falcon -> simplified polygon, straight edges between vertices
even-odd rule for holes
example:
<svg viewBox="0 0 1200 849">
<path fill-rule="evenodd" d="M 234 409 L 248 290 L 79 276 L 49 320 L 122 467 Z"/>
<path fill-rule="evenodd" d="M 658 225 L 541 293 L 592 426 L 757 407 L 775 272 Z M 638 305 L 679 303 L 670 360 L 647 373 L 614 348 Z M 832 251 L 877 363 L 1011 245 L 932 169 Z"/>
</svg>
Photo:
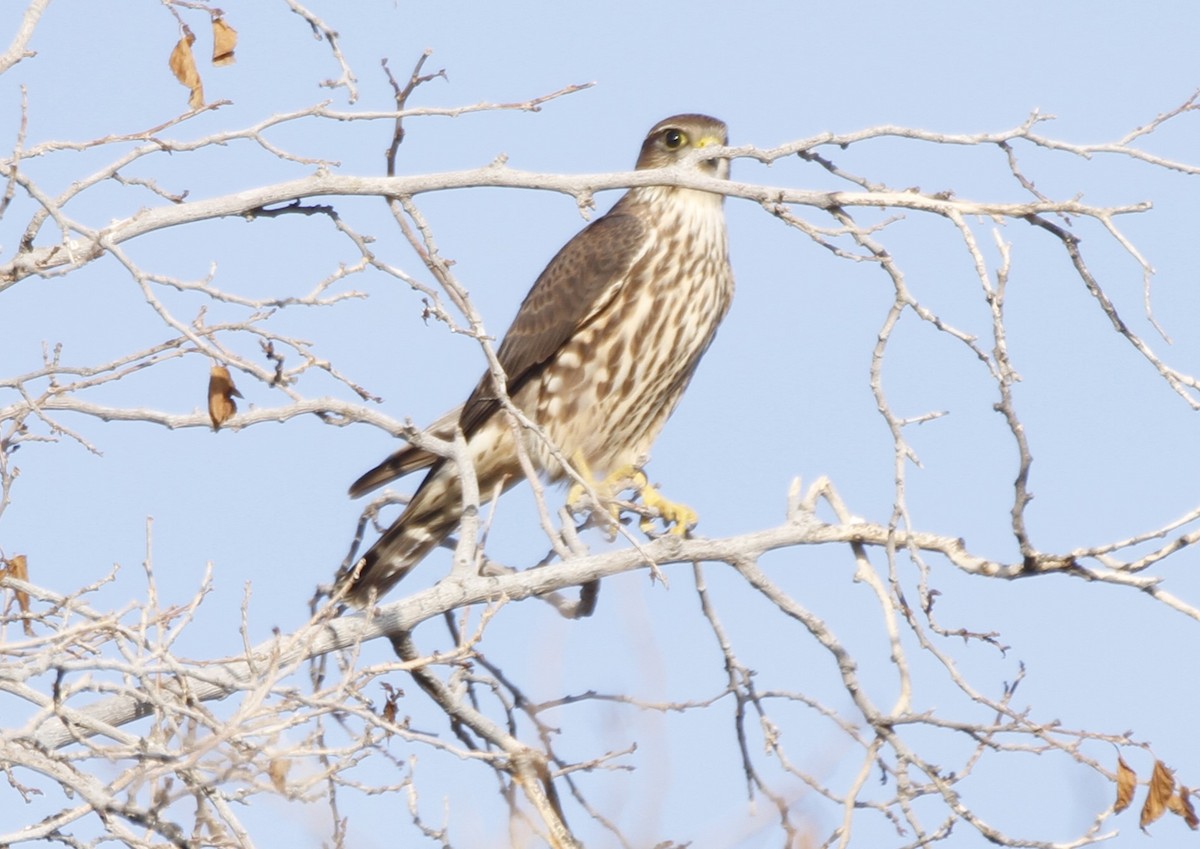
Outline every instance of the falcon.
<svg viewBox="0 0 1200 849">
<path fill-rule="evenodd" d="M 662 185 L 631 188 L 605 215 L 592 222 L 564 246 L 535 281 L 495 354 L 506 378 L 507 397 L 539 430 L 521 427 L 505 409 L 491 372 L 485 374 L 464 404 L 432 425 L 427 432 L 449 439 L 461 428 L 482 501 L 517 484 L 523 476 L 517 439 L 539 475 L 552 482 L 568 478 L 562 459 L 605 500 L 625 489 L 640 489 L 643 505 L 683 534 L 697 518 L 689 508 L 666 501 L 649 485 L 640 469 L 656 436 L 676 406 L 731 303 L 735 283 L 729 262 L 722 194 Z M 428 470 L 404 510 L 362 558 L 337 576 L 336 591 L 359 607 L 384 594 L 455 529 L 463 513 L 461 479 L 453 461 L 408 445 L 359 478 L 348 490 L 354 498 L 416 470 Z M 706 115 L 682 114 L 661 121 L 648 132 L 637 160 L 638 171 L 679 165 L 710 177 L 728 178 L 729 160 L 695 153 L 727 144 L 726 124 Z M 587 488 L 576 482 L 568 494 L 568 506 L 576 507 Z"/>
</svg>

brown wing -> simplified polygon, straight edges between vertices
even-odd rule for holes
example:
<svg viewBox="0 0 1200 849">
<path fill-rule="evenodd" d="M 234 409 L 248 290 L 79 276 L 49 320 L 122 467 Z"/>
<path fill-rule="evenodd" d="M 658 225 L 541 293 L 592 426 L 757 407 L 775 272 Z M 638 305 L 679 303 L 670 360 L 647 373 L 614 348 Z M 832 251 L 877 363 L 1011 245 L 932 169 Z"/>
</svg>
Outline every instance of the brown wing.
<svg viewBox="0 0 1200 849">
<path fill-rule="evenodd" d="M 535 281 L 496 353 L 504 370 L 510 395 L 539 370 L 554 354 L 617 291 L 617 283 L 641 254 L 646 228 L 636 216 L 623 212 L 619 203 L 609 213 L 589 225 L 564 246 Z M 431 434 L 453 440 L 455 423 L 469 436 L 500 406 L 488 373 L 484 375 L 463 407 L 452 411 L 427 428 Z M 354 498 L 411 472 L 434 466 L 442 458 L 413 446 L 406 446 L 360 477 L 348 489 Z"/>
<path fill-rule="evenodd" d="M 623 212 L 619 203 L 608 214 L 589 225 L 562 248 L 538 278 L 522 303 L 512 324 L 497 350 L 497 357 L 507 379 L 507 389 L 510 396 L 537 373 L 576 332 L 607 303 L 619 287 L 619 282 L 642 252 L 647 228 L 637 216 Z M 468 437 L 500 406 L 489 374 L 485 374 L 463 407 L 459 424 Z"/>
</svg>

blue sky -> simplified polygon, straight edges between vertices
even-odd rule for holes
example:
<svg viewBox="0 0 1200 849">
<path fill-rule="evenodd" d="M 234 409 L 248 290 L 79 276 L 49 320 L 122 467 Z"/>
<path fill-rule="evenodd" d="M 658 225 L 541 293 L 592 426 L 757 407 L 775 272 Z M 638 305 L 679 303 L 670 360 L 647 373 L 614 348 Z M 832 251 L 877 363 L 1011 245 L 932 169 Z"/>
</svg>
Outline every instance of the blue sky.
<svg viewBox="0 0 1200 849">
<path fill-rule="evenodd" d="M 311 3 L 338 32 L 361 89 L 357 105 L 316 84 L 337 73 L 328 51 L 281 2 L 224 8 L 241 38 L 235 67 L 204 71 L 207 97 L 233 103 L 167 134 L 187 140 L 329 99 L 341 108 L 387 110 L 391 94 L 378 60 L 404 76 L 424 48 L 448 75 L 417 90 L 412 107 L 522 101 L 574 83 L 596 83 L 535 113 L 505 112 L 409 120 L 398 166 L 403 174 L 479 167 L 504 154 L 513 169 L 587 173 L 630 168 L 646 128 L 673 112 L 705 111 L 728 122 L 732 144 L 772 144 L 889 123 L 954 134 L 1010 129 L 1035 110 L 1054 117 L 1041 134 L 1077 144 L 1113 141 L 1187 99 L 1197 87 L 1194 3 L 1019 3 L 493 4 Z M 15 458 L 22 472 L 0 522 L 3 552 L 28 554 L 34 579 L 63 592 L 123 567 L 97 600 L 118 607 L 144 594 L 147 516 L 153 518 L 153 562 L 164 598 L 185 601 L 211 565 L 215 585 L 180 653 L 200 658 L 237 652 L 240 596 L 249 587 L 251 639 L 302 623 L 314 585 L 329 578 L 346 551 L 359 509 L 344 488 L 395 446 L 390 435 L 361 426 L 335 429 L 307 419 L 216 433 L 63 417 L 102 452 L 98 457 L 69 442 L 25 445 Z M 829 475 L 855 514 L 885 523 L 894 499 L 891 439 L 867 385 L 871 351 L 893 294 L 877 266 L 841 260 L 744 200 L 727 202 L 738 299 L 687 396 L 655 446 L 650 477 L 700 513 L 700 535 L 733 535 L 781 522 L 789 481 Z M 991 261 L 993 226 L 1013 247 L 1007 323 L 1020 412 L 1035 456 L 1028 519 L 1036 546 L 1059 553 L 1151 530 L 1197 506 L 1195 414 L 1114 330 L 1048 235 L 1021 222 L 971 222 Z M 1052 577 L 1005 584 L 966 576 L 937 561 L 930 576 L 944 627 L 997 632 L 1008 651 L 946 643 L 975 686 L 993 693 L 1027 666 L 1016 702 L 1069 726 L 1136 733 L 1189 784 L 1200 781 L 1187 662 L 1198 624 L 1131 590 Z M 649 700 L 699 698 L 720 688 L 720 656 L 698 616 L 687 569 L 672 570 L 669 591 L 636 574 L 606 582 L 594 619 L 567 623 L 532 603 L 508 608 L 494 623 L 482 649 L 541 696 L 568 690 L 632 691 Z M 985 370 L 962 346 L 906 315 L 889 354 L 884 384 L 899 415 L 948 414 L 907 432 L 923 466 L 907 468 L 908 508 L 915 528 L 963 537 L 976 552 L 1008 562 L 1019 558 L 1007 521 L 1017 457 Z M 27 87 L 28 144 L 142 130 L 181 112 L 187 95 L 164 66 L 178 27 L 157 5 L 54 2 L 30 45 L 38 53 L 0 79 L 0 139 L 10 147 Z M 554 719 L 572 727 L 564 745 L 581 759 L 662 734 L 666 742 L 629 759 L 639 770 L 597 795 L 635 840 L 693 839 L 696 846 L 778 846 L 778 831 L 749 829 L 727 707 L 684 719 L 590 707 Z M 1075 221 L 1089 264 L 1128 322 L 1177 368 L 1194 374 L 1200 361 L 1194 257 L 1195 178 L 1104 155 L 1086 160 L 1022 146 L 1016 155 L 1044 194 L 1116 206 L 1151 200 L 1154 210 L 1120 222 L 1155 268 L 1154 306 L 1174 344 L 1158 339 L 1142 315 L 1141 269 L 1093 221 Z M 419 296 L 379 274 L 361 274 L 345 284 L 370 296 L 328 309 L 289 309 L 272 321 L 378 395 L 389 415 L 426 423 L 464 398 L 483 367 L 477 344 L 422 320 Z M 499 334 L 546 260 L 584 224 L 569 197 L 496 189 L 438 193 L 418 201 L 491 332 Z M 64 279 L 29 279 L 0 294 L 0 358 L 5 376 L 38 368 L 44 343 L 64 342 L 64 362 L 97 363 L 160 340 L 166 332 L 120 265 L 105 259 Z M 252 296 L 302 293 L 355 255 L 322 219 L 218 220 L 129 243 L 134 260 L 158 274 L 197 278 Z M 980 813 L 1020 837 L 1067 841 L 1110 802 L 1110 786 L 1052 759 L 1009 754 L 981 768 L 968 787 Z M 895 690 L 877 612 L 844 551 L 783 551 L 761 565 L 853 648 L 881 705 Z M 824 152 L 848 170 L 892 186 L 992 201 L 1025 200 L 1000 151 L 885 140 Z M 768 687 L 804 692 L 846 709 L 827 655 L 717 565 L 707 575 L 742 657 Z M 989 317 L 959 237 L 948 223 L 911 213 L 879 234 L 924 304 L 987 343 Z M 158 156 L 130 170 L 196 200 L 309 173 L 241 142 L 197 155 Z M 337 159 L 340 174 L 380 175 L 390 131 L 385 122 L 341 124 L 308 120 L 268 134 L 295 154 Z M 188 412 L 202 407 L 208 360 L 194 355 L 95 392 L 97 402 Z M 856 754 L 812 717 L 782 708 L 792 758 L 835 785 L 857 764 Z M 535 562 L 541 549 L 528 493 L 515 490 L 501 502 L 488 552 L 513 565 Z M 338 201 L 339 212 L 395 264 L 428 279 L 376 199 Z M 95 227 L 157 201 L 142 191 L 103 185 L 81 197 L 70 212 Z M 845 188 L 818 167 L 790 158 L 769 168 L 739 160 L 736 179 L 797 188 Z M 48 190 L 58 191 L 105 162 L 109 151 L 59 154 L 26 165 Z M 1197 116 L 1187 113 L 1144 141 L 1147 151 L 1195 162 Z M 980 719 L 925 658 L 916 706 Z M 449 790 L 466 780 L 495 796 L 484 769 L 430 758 L 429 786 Z M 1195 555 L 1185 551 L 1158 568 L 1172 593 L 1200 601 Z M 780 778 L 819 843 L 837 823 L 836 814 Z M 0 225 L 0 257 L 9 260 L 33 206 L 20 194 Z M 487 846 L 487 809 L 451 822 L 456 846 Z M 392 814 L 376 799 L 361 810 L 355 845 L 384 845 L 369 829 Z M 1143 841 L 1132 811 L 1108 823 L 1120 848 Z M 904 839 L 864 817 L 860 845 L 902 845 Z M 280 393 L 239 377 L 248 406 L 281 405 Z M 352 394 L 313 372 L 296 388 L 308 397 Z M 167 291 L 162 298 L 190 322 L 203 299 Z M 441 577 L 445 558 L 432 558 L 407 580 L 424 587 Z M 295 812 L 295 839 L 318 845 L 321 825 Z M 576 811 L 587 845 L 616 845 Z M 1185 827 L 1171 818 L 1151 830 L 1169 841 Z M 431 650 L 447 639 L 432 627 L 417 634 Z M 930 740 L 951 765 L 961 746 Z M 959 823 L 954 845 L 984 842 Z M 208 322 L 243 314 L 213 303 Z M 824 227 L 831 220 L 802 207 L 795 212 Z M 23 716 L 0 701 L 3 725 Z M 230 341 L 246 357 L 256 343 Z"/>
</svg>

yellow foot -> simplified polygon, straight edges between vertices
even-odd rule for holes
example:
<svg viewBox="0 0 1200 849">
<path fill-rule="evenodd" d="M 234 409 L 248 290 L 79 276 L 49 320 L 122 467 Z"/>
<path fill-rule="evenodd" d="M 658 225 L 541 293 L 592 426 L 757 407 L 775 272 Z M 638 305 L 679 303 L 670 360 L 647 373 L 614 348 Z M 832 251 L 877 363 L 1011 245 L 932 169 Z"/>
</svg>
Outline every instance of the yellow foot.
<svg viewBox="0 0 1200 849">
<path fill-rule="evenodd" d="M 614 528 L 619 516 L 620 508 L 614 497 L 625 489 L 639 491 L 644 506 L 658 515 L 671 529 L 671 534 L 684 535 L 699 520 L 695 511 L 685 505 L 666 500 L 649 482 L 644 472 L 633 466 L 625 466 L 614 471 L 592 487 L 601 502 L 607 502 L 607 512 L 612 524 L 610 530 Z M 586 498 L 587 488 L 577 481 L 568 489 L 567 506 L 571 512 L 580 513 L 591 506 Z M 644 515 L 639 524 L 642 531 L 649 534 L 654 530 L 654 517 Z M 591 472 L 587 465 L 576 460 L 575 467 L 584 475 L 590 478 Z"/>
<path fill-rule="evenodd" d="M 667 500 L 648 481 L 644 473 L 638 470 L 634 478 L 641 485 L 634 488 L 640 488 L 642 503 L 649 509 L 657 512 L 664 522 L 671 526 L 670 534 L 685 536 L 689 529 L 697 523 L 699 517 L 694 510 L 683 504 Z M 654 522 L 651 517 L 643 516 L 639 526 L 644 533 L 649 534 L 653 531 Z"/>
<path fill-rule="evenodd" d="M 613 472 L 601 481 L 596 481 L 592 487 L 601 505 L 594 505 L 588 495 L 588 489 L 580 482 L 575 483 L 568 489 L 566 507 L 573 513 L 582 513 L 590 510 L 595 506 L 604 506 L 607 513 L 607 519 L 594 512 L 606 526 L 610 539 L 614 537 L 620 513 L 620 507 L 614 497 L 624 489 L 637 488 L 636 475 L 641 474 L 635 467 L 627 466 Z M 583 476 L 590 478 L 592 474 L 589 465 L 578 457 L 573 463 Z"/>
</svg>

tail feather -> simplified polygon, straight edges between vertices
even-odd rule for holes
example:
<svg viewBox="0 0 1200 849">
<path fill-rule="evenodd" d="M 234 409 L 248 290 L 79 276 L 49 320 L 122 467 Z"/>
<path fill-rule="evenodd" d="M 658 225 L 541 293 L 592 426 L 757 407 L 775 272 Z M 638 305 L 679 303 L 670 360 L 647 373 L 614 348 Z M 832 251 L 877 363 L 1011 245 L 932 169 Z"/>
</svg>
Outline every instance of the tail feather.
<svg viewBox="0 0 1200 849">
<path fill-rule="evenodd" d="M 356 498 L 376 488 L 412 472 L 431 467 L 441 459 L 438 455 L 410 445 L 395 452 L 378 465 L 358 478 L 349 488 L 349 495 Z M 428 427 L 425 432 L 441 439 L 452 440 L 461 412 L 461 407 L 447 413 Z"/>
<path fill-rule="evenodd" d="M 397 452 L 360 478 L 351 488 L 351 495 L 357 495 L 411 471 L 428 467 L 428 472 L 399 517 L 353 566 L 341 570 L 335 579 L 335 588 L 350 603 L 361 607 L 382 596 L 406 575 L 424 557 L 454 531 L 463 513 L 462 488 L 455 465 L 420 449 L 409 447 Z M 521 478 L 508 459 L 516 452 L 508 450 L 512 438 L 507 421 L 498 418 L 472 436 L 470 444 L 481 501 L 489 500 L 498 490 L 507 490 Z M 429 432 L 443 437 L 442 430 L 457 423 L 457 411 L 453 411 L 430 427 Z"/>
<path fill-rule="evenodd" d="M 378 465 L 365 473 L 352 484 L 349 489 L 350 496 L 356 498 L 364 494 L 411 472 L 430 467 L 440 459 L 435 455 L 412 446 L 407 446 L 391 455 Z"/>
<path fill-rule="evenodd" d="M 335 592 L 344 592 L 345 600 L 358 607 L 362 607 L 381 597 L 397 583 L 434 548 L 438 546 L 453 530 L 459 519 L 460 509 L 450 510 L 444 509 L 434 516 L 426 515 L 415 521 L 406 521 L 406 515 L 386 531 L 352 567 L 342 570 L 335 579 Z"/>
</svg>

